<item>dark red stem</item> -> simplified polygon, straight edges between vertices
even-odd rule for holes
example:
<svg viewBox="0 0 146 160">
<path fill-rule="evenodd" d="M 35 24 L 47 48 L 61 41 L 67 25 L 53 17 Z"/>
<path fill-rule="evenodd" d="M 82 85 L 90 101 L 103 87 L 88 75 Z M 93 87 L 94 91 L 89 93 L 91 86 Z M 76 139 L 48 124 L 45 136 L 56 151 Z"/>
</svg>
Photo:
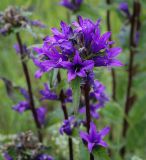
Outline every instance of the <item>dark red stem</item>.
<svg viewBox="0 0 146 160">
<path fill-rule="evenodd" d="M 90 86 L 88 82 L 87 81 L 84 85 L 84 95 L 85 99 L 86 113 L 86 119 L 87 131 L 89 134 L 90 126 L 91 119 L 90 110 L 90 103 L 89 96 L 90 90 Z M 92 153 L 90 155 L 90 160 L 94 160 L 94 157 Z"/>
<path fill-rule="evenodd" d="M 25 54 L 23 50 L 23 46 L 20 35 L 18 34 L 20 33 L 16 33 L 16 38 L 20 49 L 21 59 L 22 66 L 26 81 L 28 90 L 29 97 L 30 101 L 30 105 L 31 109 L 35 124 L 36 124 L 37 131 L 38 133 L 38 137 L 40 141 L 41 143 L 42 141 L 42 137 L 43 139 L 41 132 L 41 124 L 39 122 L 37 114 L 35 107 L 35 105 L 33 97 L 31 82 L 28 69 L 27 65 L 24 59 L 25 58 Z"/>
<path fill-rule="evenodd" d="M 64 119 L 68 120 L 66 119 L 68 119 L 68 115 L 67 108 L 65 102 L 65 96 L 63 90 L 61 90 L 59 97 L 61 104 L 62 110 L 64 115 Z M 68 139 L 69 150 L 69 154 L 70 160 L 73 160 L 74 159 L 73 150 L 73 144 L 72 139 L 70 136 Z M 59 70 L 58 73 L 57 78 L 59 84 L 61 81 L 61 76 Z"/>
<path fill-rule="evenodd" d="M 128 74 L 128 81 L 126 97 L 125 108 L 124 112 L 126 117 L 128 116 L 129 112 L 132 107 L 131 98 L 131 91 L 133 83 L 134 62 L 134 58 L 136 51 L 137 46 L 136 41 L 136 35 L 137 33 L 140 29 L 140 22 L 139 17 L 140 19 L 141 6 L 140 2 L 138 0 L 134 0 L 133 7 L 133 15 L 132 15 L 130 23 L 131 23 L 130 40 L 130 55 L 129 59 Z M 123 124 L 122 137 L 125 139 L 128 128 L 128 123 L 126 119 L 124 119 Z M 121 157 L 124 158 L 126 151 L 126 150 L 125 146 L 123 146 L 120 151 Z"/>
</svg>

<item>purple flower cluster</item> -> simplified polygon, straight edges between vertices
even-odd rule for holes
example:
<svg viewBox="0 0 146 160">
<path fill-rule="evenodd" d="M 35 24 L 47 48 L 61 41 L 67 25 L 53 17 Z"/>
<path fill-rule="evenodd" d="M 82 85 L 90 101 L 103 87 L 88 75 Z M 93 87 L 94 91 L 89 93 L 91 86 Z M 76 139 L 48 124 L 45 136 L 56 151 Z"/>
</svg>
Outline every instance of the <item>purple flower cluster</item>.
<svg viewBox="0 0 146 160">
<path fill-rule="evenodd" d="M 79 10 L 80 7 L 83 2 L 83 0 L 61 0 L 60 5 L 61 5 L 73 11 L 75 11 Z"/>
<path fill-rule="evenodd" d="M 20 52 L 20 46 L 18 44 L 14 44 L 14 46 L 13 46 L 17 54 L 20 54 L 21 50 Z M 23 48 L 23 53 L 24 53 L 28 55 L 30 54 L 30 53 L 26 45 L 24 43 Z"/>
<path fill-rule="evenodd" d="M 12 107 L 12 109 L 18 112 L 19 113 L 23 113 L 23 112 L 31 109 L 29 97 L 28 93 L 25 89 L 21 88 L 20 91 L 23 96 L 25 99 L 25 100 L 19 102 L 19 103 Z M 45 119 L 47 111 L 46 108 L 42 107 L 40 107 L 36 109 L 37 115 L 38 115 L 38 119 L 40 123 L 40 124 L 44 124 L 45 123 Z"/>
<path fill-rule="evenodd" d="M 121 53 L 121 48 L 118 47 L 110 48 L 110 44 L 115 43 L 108 40 L 110 39 L 111 32 L 107 32 L 101 35 L 100 26 L 100 19 L 95 23 L 88 19 L 83 19 L 80 15 L 78 18 L 78 22 L 73 22 L 74 27 L 68 26 L 65 22 L 61 22 L 61 30 L 55 29 L 57 28 L 52 28 L 53 36 L 47 36 L 44 40 L 43 46 L 40 48 L 33 48 L 38 54 L 38 58 L 33 60 L 35 64 L 40 69 L 36 73 L 36 77 L 40 77 L 44 72 L 48 72 L 55 68 L 62 68 L 68 70 L 68 82 L 78 77 L 87 77 L 88 74 L 92 72 L 94 67 L 99 67 L 106 66 L 111 67 L 118 66 L 122 66 L 122 64 L 116 57 Z"/>
</svg>

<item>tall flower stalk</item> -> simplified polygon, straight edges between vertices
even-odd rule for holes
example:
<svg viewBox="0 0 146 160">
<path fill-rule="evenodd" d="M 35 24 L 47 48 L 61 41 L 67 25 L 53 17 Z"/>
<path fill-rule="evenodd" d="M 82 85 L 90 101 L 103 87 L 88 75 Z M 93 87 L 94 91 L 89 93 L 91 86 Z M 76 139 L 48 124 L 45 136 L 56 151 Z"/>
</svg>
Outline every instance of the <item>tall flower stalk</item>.
<svg viewBox="0 0 146 160">
<path fill-rule="evenodd" d="M 60 91 L 59 99 L 61 103 L 61 107 L 64 115 L 64 119 L 67 120 L 69 119 L 68 114 L 68 113 L 65 101 L 65 95 L 63 90 Z M 72 138 L 70 137 L 68 137 L 68 141 L 69 151 L 69 159 L 72 160 L 74 159 L 73 150 L 73 145 Z M 57 78 L 59 84 L 61 82 L 61 78 L 60 71 L 58 71 L 58 73 Z"/>
<path fill-rule="evenodd" d="M 139 0 L 134 0 L 133 7 L 133 12 L 131 16 L 130 17 L 130 23 L 131 27 L 130 32 L 130 54 L 129 58 L 128 75 L 128 82 L 126 94 L 125 108 L 124 112 L 126 117 L 127 117 L 133 105 L 133 103 L 131 101 L 132 97 L 133 97 L 131 92 L 132 90 L 133 85 L 134 69 L 134 58 L 136 53 L 136 49 L 138 46 L 138 39 L 137 35 L 139 34 L 140 28 L 140 21 L 141 5 Z M 127 133 L 128 127 L 128 123 L 125 117 L 123 124 L 122 137 L 125 138 Z M 126 150 L 125 146 L 123 146 L 120 151 L 121 157 L 124 157 L 126 152 Z M 128 11 L 127 13 L 129 13 Z"/>
<path fill-rule="evenodd" d="M 20 50 L 20 57 L 23 70 L 26 81 L 27 86 L 28 90 L 30 105 L 30 107 L 34 120 L 37 130 L 38 134 L 38 137 L 41 143 L 43 139 L 41 138 L 43 138 L 41 132 L 41 125 L 38 119 L 37 111 L 36 111 L 35 107 L 35 103 L 34 101 L 32 89 L 30 77 L 27 65 L 24 58 L 26 57 L 24 56 L 26 56 L 24 52 L 23 47 L 22 41 L 19 33 L 16 33 L 16 37 Z"/>
</svg>

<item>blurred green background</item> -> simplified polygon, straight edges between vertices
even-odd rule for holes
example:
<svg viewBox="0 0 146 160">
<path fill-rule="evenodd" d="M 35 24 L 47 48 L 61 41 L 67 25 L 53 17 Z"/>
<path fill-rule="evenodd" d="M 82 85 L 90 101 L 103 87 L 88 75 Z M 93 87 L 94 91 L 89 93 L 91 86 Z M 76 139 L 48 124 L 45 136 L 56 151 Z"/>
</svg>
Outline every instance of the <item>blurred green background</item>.
<svg viewBox="0 0 146 160">
<path fill-rule="evenodd" d="M 110 8 L 112 13 L 112 24 L 113 38 L 117 46 L 123 47 L 123 51 L 119 58 L 124 62 L 125 66 L 121 68 L 116 68 L 117 78 L 117 93 L 118 101 L 113 103 L 112 99 L 101 112 L 101 118 L 98 123 L 99 127 L 107 125 L 113 125 L 114 135 L 114 142 L 109 142 L 110 146 L 114 152 L 113 159 L 116 160 L 120 159 L 118 152 L 120 148 L 123 144 L 126 144 L 128 151 L 126 159 L 129 160 L 142 160 L 131 158 L 135 156 L 142 158 L 144 160 L 146 159 L 146 83 L 146 44 L 145 46 L 146 38 L 146 4 L 145 0 L 141 1 L 143 9 L 142 10 L 141 19 L 142 27 L 141 25 L 140 42 L 138 52 L 135 57 L 135 63 L 138 67 L 138 71 L 134 78 L 132 91 L 136 96 L 136 101 L 128 117 L 127 117 L 129 124 L 129 128 L 127 136 L 124 141 L 121 137 L 122 121 L 125 116 L 123 112 L 124 111 L 125 93 L 127 82 L 127 68 L 129 53 L 129 28 L 127 24 L 126 28 L 126 33 L 121 32 L 121 28 L 124 27 L 124 19 L 117 9 L 118 5 L 123 0 L 113 0 L 113 4 Z M 50 27 L 58 27 L 61 20 L 68 22 L 68 17 L 70 17 L 70 21 L 75 20 L 75 14 L 73 17 L 68 10 L 58 5 L 59 1 L 60 0 L 1 0 L 0 5 L 0 11 L 3 11 L 7 6 L 12 5 L 20 6 L 29 9 L 32 13 L 31 19 L 41 20 L 48 27 L 44 29 L 33 29 L 37 36 L 38 37 L 34 37 L 29 33 L 25 31 L 21 34 L 23 43 L 27 44 L 29 46 L 42 43 L 42 38 L 49 34 L 50 34 Z M 16 134 L 17 133 L 31 129 L 35 130 L 30 113 L 28 112 L 23 114 L 22 116 L 12 111 L 11 107 L 19 101 L 22 97 L 16 94 L 16 102 L 12 101 L 8 96 L 3 81 L 0 81 L 0 141 L 3 141 L 3 136 Z M 17 42 L 14 34 L 8 37 L 0 36 L 0 76 L 5 77 L 13 82 L 13 84 L 17 86 L 26 87 L 25 81 L 19 58 L 12 46 Z M 59 109 L 58 104 L 46 103 L 43 105 L 49 105 L 49 111 L 47 116 L 49 125 L 46 126 L 47 130 L 43 132 L 47 138 L 48 133 L 58 138 L 54 139 L 49 140 L 53 141 L 56 148 L 53 154 L 57 153 L 64 156 L 61 149 L 65 137 L 59 137 L 58 130 L 59 121 L 62 120 L 62 114 Z M 101 17 L 102 21 L 102 32 L 106 32 L 106 9 L 108 8 L 104 0 L 84 0 L 85 5 L 79 13 L 77 13 L 85 17 L 91 18 L 95 20 Z M 35 94 L 36 98 L 39 97 L 38 90 L 43 87 L 43 82 L 47 82 L 50 76 L 46 75 L 40 80 L 34 78 L 34 75 L 36 68 L 30 59 L 28 63 L 32 81 L 33 83 L 33 91 Z M 111 96 L 112 92 L 111 87 L 111 77 L 110 70 L 102 69 L 104 68 L 96 70 L 96 77 L 106 86 L 108 95 Z M 75 139 L 77 153 L 79 152 L 78 143 Z M 132 7 L 132 0 L 128 0 L 129 3 Z M 46 137 L 46 144 L 48 141 Z M 35 104 L 39 105 L 38 102 Z"/>
</svg>

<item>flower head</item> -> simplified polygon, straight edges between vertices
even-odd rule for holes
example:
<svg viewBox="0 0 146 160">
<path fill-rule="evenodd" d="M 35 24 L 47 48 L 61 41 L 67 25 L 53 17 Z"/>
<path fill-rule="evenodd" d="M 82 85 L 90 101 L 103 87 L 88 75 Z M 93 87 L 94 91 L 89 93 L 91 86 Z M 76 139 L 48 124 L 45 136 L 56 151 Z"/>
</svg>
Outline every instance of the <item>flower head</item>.
<svg viewBox="0 0 146 160">
<path fill-rule="evenodd" d="M 103 107 L 105 104 L 105 103 L 109 101 L 109 99 L 105 92 L 105 88 L 106 89 L 104 85 L 97 80 L 95 80 L 94 83 L 93 88 L 93 92 L 90 92 L 90 97 L 91 99 L 95 99 L 97 101 L 97 105 L 95 106 L 99 107 Z"/>
<path fill-rule="evenodd" d="M 90 113 L 92 117 L 93 118 L 98 119 L 99 117 L 99 115 L 97 111 L 99 108 L 98 106 L 94 105 L 90 105 Z M 85 114 L 86 112 L 86 107 L 85 106 L 81 108 L 80 107 L 79 112 L 81 114 Z"/>
<path fill-rule="evenodd" d="M 63 136 L 64 133 L 68 135 L 71 135 L 74 127 L 75 125 L 75 117 L 74 116 L 70 116 L 72 117 L 68 117 L 70 118 L 66 120 L 65 119 L 62 125 L 59 130 L 60 134 L 62 134 Z"/>
<path fill-rule="evenodd" d="M 41 90 L 40 93 L 42 96 L 41 100 L 46 100 L 44 99 L 53 100 L 58 100 L 58 97 L 56 93 L 52 92 L 49 88 L 49 87 L 45 82 L 44 86 L 44 90 Z"/>
<path fill-rule="evenodd" d="M 14 46 L 13 46 L 17 54 L 20 54 L 21 50 L 20 52 L 20 48 L 18 44 L 14 44 Z M 23 53 L 27 54 L 28 56 L 29 54 L 29 50 L 28 50 L 26 45 L 23 45 Z"/>
<path fill-rule="evenodd" d="M 89 19 L 83 19 L 80 15 L 78 18 L 78 22 L 73 22 L 73 27 L 68 25 L 64 22 L 60 22 L 60 30 L 53 28 L 52 30 L 53 36 L 47 36 L 44 40 L 44 42 L 41 48 L 35 48 L 35 50 L 38 54 L 38 58 L 33 62 L 39 67 L 39 71 L 37 71 L 37 77 L 40 77 L 44 72 L 48 72 L 53 69 L 58 68 L 62 68 L 68 70 L 68 82 L 76 78 L 76 77 L 80 77 L 84 79 L 89 77 L 93 71 L 94 67 L 108 66 L 111 67 L 116 66 L 120 66 L 123 64 L 115 58 L 121 51 L 120 47 L 110 48 L 110 45 L 113 43 L 109 39 L 111 35 L 111 32 L 107 32 L 101 35 L 100 26 L 100 20 L 98 20 L 95 23 Z M 91 81 L 91 76 L 90 79 Z"/>
<path fill-rule="evenodd" d="M 22 101 L 20 102 L 16 105 L 12 107 L 12 109 L 20 113 L 24 113 L 23 112 L 30 109 L 30 107 L 29 102 L 26 101 Z"/>
<path fill-rule="evenodd" d="M 99 146 L 106 147 L 108 146 L 106 142 L 104 141 L 103 140 L 104 137 L 109 133 L 110 129 L 109 127 L 106 127 L 101 130 L 102 131 L 98 131 L 96 130 L 96 126 L 92 121 L 90 124 L 90 128 L 89 133 L 84 132 L 82 131 L 80 132 L 80 136 L 84 142 L 88 145 L 88 148 L 89 152 L 92 152 L 93 149 Z"/>
<path fill-rule="evenodd" d="M 78 52 L 77 51 L 74 57 L 73 62 L 67 62 L 65 61 L 61 63 L 62 66 L 68 70 L 68 80 L 70 81 L 74 79 L 78 76 L 79 77 L 85 77 L 86 75 L 86 71 L 91 70 L 92 70 L 94 66 L 94 62 L 92 60 L 88 60 L 82 61 L 82 60 Z"/>
<path fill-rule="evenodd" d="M 77 11 L 80 7 L 83 2 L 83 0 L 61 0 L 60 4 L 65 7 L 73 11 Z"/>
</svg>

